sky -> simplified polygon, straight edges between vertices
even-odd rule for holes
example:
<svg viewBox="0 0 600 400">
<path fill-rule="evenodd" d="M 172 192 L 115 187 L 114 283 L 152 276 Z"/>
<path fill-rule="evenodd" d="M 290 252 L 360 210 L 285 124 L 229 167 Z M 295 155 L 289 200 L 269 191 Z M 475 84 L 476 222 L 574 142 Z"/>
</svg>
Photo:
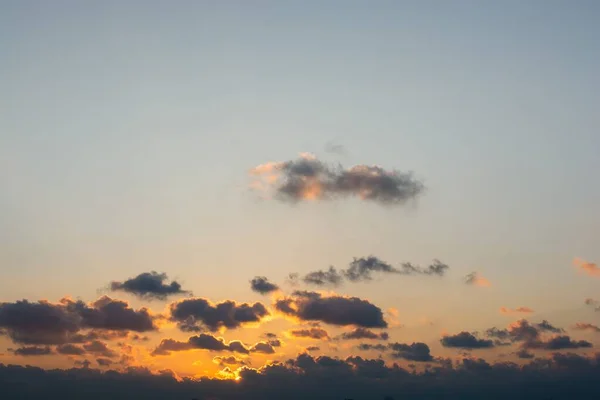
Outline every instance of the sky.
<svg viewBox="0 0 600 400">
<path fill-rule="evenodd" d="M 389 339 L 362 342 L 390 346 L 380 353 L 387 365 L 413 363 L 395 354 L 391 344 L 425 343 L 434 357 L 523 361 L 516 353 L 527 345 L 537 358 L 551 357 L 551 352 L 528 341 L 513 335 L 511 344 L 479 348 L 444 346 L 443 338 L 474 331 L 482 341 L 491 327 L 505 328 L 523 318 L 535 325 L 547 321 L 563 333 L 539 328 L 540 335 L 565 335 L 593 346 L 568 350 L 581 355 L 593 355 L 600 336 L 592 328 L 575 330 L 576 323 L 600 324 L 595 310 L 599 287 L 600 186 L 596 185 L 598 171 L 600 82 L 599 3 L 592 1 L 327 1 L 323 2 L 227 1 L 105 1 L 101 2 L 0 0 L 0 222 L 0 363 L 67 369 L 90 360 L 100 369 L 142 366 L 154 371 L 169 369 L 184 377 L 228 375 L 214 357 L 231 355 L 232 350 L 185 349 L 157 356 L 161 340 L 172 339 L 190 346 L 187 338 L 203 334 L 241 342 L 251 350 L 271 332 L 283 343 L 271 353 L 232 353 L 255 368 L 294 357 L 312 347 L 311 356 L 378 358 L 380 352 L 357 350 L 360 341 L 341 338 L 358 327 L 389 334 Z M 92 350 L 78 355 L 57 354 L 59 343 L 27 338 L 59 329 L 35 312 L 57 313 L 76 325 L 68 332 L 124 332 L 126 337 L 105 338 L 111 365 L 99 365 Z M 190 299 L 264 306 L 266 313 L 252 321 L 188 325 L 173 315 L 178 304 Z M 150 328 L 135 331 L 118 324 L 86 323 L 82 309 L 102 312 L 102 295 L 148 321 Z M 387 327 L 327 319 L 353 297 L 378 309 Z M 307 274 L 335 267 L 338 285 L 306 283 Z M 351 262 L 370 259 L 371 278 L 349 279 Z M 264 276 L 279 289 L 262 294 L 252 290 L 249 280 Z M 326 330 L 329 340 L 297 338 L 290 331 L 316 329 Z M 326 304 L 327 313 L 309 317 L 298 310 L 305 305 Z M 134 278 L 146 273 L 155 291 L 142 293 Z M 16 351 L 25 346 L 47 349 L 53 354 L 22 356 Z M 276 307 L 287 298 L 296 307 L 291 315 Z M 429 274 L 435 259 L 449 268 Z M 534 312 L 500 312 L 524 306 Z M 37 314 L 31 321 L 13 315 Z"/>
</svg>

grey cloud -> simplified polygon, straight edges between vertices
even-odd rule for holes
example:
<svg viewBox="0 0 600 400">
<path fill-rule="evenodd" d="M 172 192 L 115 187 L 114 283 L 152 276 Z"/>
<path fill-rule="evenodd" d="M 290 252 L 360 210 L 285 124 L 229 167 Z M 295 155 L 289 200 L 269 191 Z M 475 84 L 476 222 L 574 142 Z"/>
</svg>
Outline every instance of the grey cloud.
<svg viewBox="0 0 600 400">
<path fill-rule="evenodd" d="M 109 359 L 103 358 L 97 358 L 96 361 L 99 366 L 103 367 L 107 367 L 113 364 L 113 361 Z"/>
<path fill-rule="evenodd" d="M 226 301 L 213 305 L 208 300 L 201 298 L 193 298 L 191 299 L 185 299 L 170 305 L 170 319 L 178 324 L 179 328 L 183 331 L 199 331 L 206 329 L 214 332 L 223 327 L 230 329 L 234 329 L 239 327 L 246 323 L 259 322 L 265 317 L 270 314 L 262 303 L 257 302 L 253 304 L 244 303 L 238 304 L 233 301 Z"/>
<path fill-rule="evenodd" d="M 384 319 L 382 310 L 368 301 L 353 297 L 331 296 L 325 297 L 318 293 L 314 292 L 305 292 L 296 291 L 293 296 L 276 301 L 275 308 L 281 312 L 298 318 L 305 321 L 318 321 L 334 325 L 344 326 L 353 325 L 358 327 L 375 328 L 387 328 L 387 323 Z"/>
<path fill-rule="evenodd" d="M 578 330 L 589 330 L 595 332 L 600 333 L 600 327 L 597 327 L 599 326 L 588 323 L 583 323 L 579 322 L 581 323 L 576 323 L 573 327 L 573 329 Z"/>
<path fill-rule="evenodd" d="M 82 355 L 86 354 L 86 350 L 83 348 L 79 346 L 72 344 L 67 343 L 69 344 L 64 344 L 57 346 L 57 349 L 56 349 L 59 354 L 70 355 Z"/>
<path fill-rule="evenodd" d="M 267 277 L 261 276 L 257 276 L 250 281 L 251 285 L 251 289 L 256 292 L 262 294 L 267 294 L 278 290 L 279 288 L 278 286 L 268 281 Z"/>
<path fill-rule="evenodd" d="M 375 350 L 380 351 L 382 352 L 387 350 L 389 348 L 385 345 L 381 344 L 375 344 L 361 343 L 356 347 L 360 350 L 365 351 Z"/>
<path fill-rule="evenodd" d="M 339 285 L 343 280 L 343 276 L 332 266 L 327 270 L 320 270 L 311 272 L 307 274 L 303 277 L 303 281 L 307 284 L 315 285 L 320 286 L 330 285 L 335 286 Z"/>
<path fill-rule="evenodd" d="M 240 341 L 233 341 L 228 344 L 221 340 L 211 335 L 202 333 L 196 336 L 192 336 L 185 342 L 179 341 L 172 339 L 163 339 L 157 347 L 153 350 L 152 355 L 167 355 L 171 352 L 184 351 L 198 349 L 213 351 L 228 351 L 248 354 L 249 350 L 242 345 Z"/>
<path fill-rule="evenodd" d="M 392 353 L 391 353 L 394 358 L 399 358 L 409 360 L 411 361 L 424 362 L 432 361 L 434 359 L 430 353 L 430 349 L 428 345 L 420 342 L 416 342 L 411 344 L 399 343 L 389 343 L 388 346 Z"/>
<path fill-rule="evenodd" d="M 365 328 L 359 327 L 350 332 L 345 332 L 338 336 L 338 339 L 346 340 L 361 339 L 384 340 L 388 340 L 390 335 L 386 332 L 377 333 Z"/>
<path fill-rule="evenodd" d="M 13 351 L 14 354 L 20 356 L 41 356 L 54 354 L 51 348 L 47 346 L 26 346 L 18 348 Z"/>
<path fill-rule="evenodd" d="M 440 340 L 441 344 L 445 347 L 455 348 L 470 349 L 486 348 L 490 348 L 494 347 L 494 343 L 492 340 L 484 339 L 480 339 L 476 337 L 472 334 L 468 332 L 463 331 L 455 335 L 451 335 L 445 336 Z"/>
<path fill-rule="evenodd" d="M 250 352 L 255 353 L 272 354 L 276 353 L 272 345 L 268 343 L 264 342 L 258 342 L 253 346 L 251 347 Z"/>
<path fill-rule="evenodd" d="M 222 366 L 229 365 L 248 365 L 248 363 L 242 359 L 238 358 L 234 356 L 216 356 L 213 358 L 213 362 L 217 364 Z"/>
<path fill-rule="evenodd" d="M 116 357 L 117 354 L 113 351 L 109 349 L 105 343 L 96 340 L 89 343 L 83 345 L 83 349 L 90 353 L 103 356 L 109 358 Z"/>
<path fill-rule="evenodd" d="M 186 294 L 191 292 L 183 290 L 180 283 L 173 281 L 167 284 L 168 276 L 164 273 L 159 273 L 154 271 L 139 274 L 135 277 L 126 280 L 122 282 L 115 281 L 111 282 L 110 287 L 111 291 L 121 291 L 132 294 L 141 298 L 149 300 L 154 299 L 163 300 L 171 295 Z"/>
<path fill-rule="evenodd" d="M 308 351 L 319 351 L 320 349 L 320 347 L 316 346 L 310 346 L 305 349 Z"/>
<path fill-rule="evenodd" d="M 312 327 L 307 329 L 296 329 L 289 331 L 290 335 L 296 337 L 316 339 L 323 340 L 323 339 L 328 340 L 330 337 L 327 331 L 321 328 L 317 327 Z"/>
</svg>

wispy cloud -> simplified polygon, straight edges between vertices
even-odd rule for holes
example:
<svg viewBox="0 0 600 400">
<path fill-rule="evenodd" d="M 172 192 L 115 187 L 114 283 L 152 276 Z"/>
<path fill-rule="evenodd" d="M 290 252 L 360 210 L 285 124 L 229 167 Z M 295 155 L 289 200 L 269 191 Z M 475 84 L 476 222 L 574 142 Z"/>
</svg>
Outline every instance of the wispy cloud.
<svg viewBox="0 0 600 400">
<path fill-rule="evenodd" d="M 476 286 L 481 287 L 489 287 L 491 286 L 491 282 L 480 274 L 481 273 L 476 272 L 472 272 L 472 273 L 467 274 L 464 279 L 464 282 L 468 285 Z"/>
<path fill-rule="evenodd" d="M 575 258 L 573 261 L 573 265 L 581 271 L 589 276 L 600 277 L 600 267 L 596 264 L 589 262 L 586 261 L 580 258 Z"/>
<path fill-rule="evenodd" d="M 529 307 L 525 307 L 521 306 L 521 307 L 514 308 L 500 307 L 499 312 L 502 314 L 509 315 L 522 313 L 525 314 L 533 313 L 535 311 Z"/>
</svg>

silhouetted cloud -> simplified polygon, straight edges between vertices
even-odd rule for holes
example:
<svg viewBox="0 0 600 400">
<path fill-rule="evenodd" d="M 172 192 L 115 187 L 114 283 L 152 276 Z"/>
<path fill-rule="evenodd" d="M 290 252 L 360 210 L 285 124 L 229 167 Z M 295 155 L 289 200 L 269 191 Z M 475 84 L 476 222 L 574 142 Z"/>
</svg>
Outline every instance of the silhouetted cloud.
<svg viewBox="0 0 600 400">
<path fill-rule="evenodd" d="M 454 348 L 471 349 L 475 349 L 490 348 L 494 347 L 494 341 L 486 339 L 481 339 L 476 337 L 472 334 L 465 331 L 463 331 L 455 335 L 451 335 L 445 336 L 440 339 L 441 344 L 445 347 Z"/>
<path fill-rule="evenodd" d="M 600 277 L 600 267 L 594 263 L 588 262 L 580 258 L 575 258 L 573 261 L 573 265 L 581 271 L 590 276 Z"/>
<path fill-rule="evenodd" d="M 363 339 L 384 340 L 388 340 L 389 336 L 387 332 L 383 332 L 377 333 L 365 328 L 360 327 L 355 329 L 350 332 L 344 332 L 336 338 L 344 340 Z"/>
<path fill-rule="evenodd" d="M 250 171 L 251 176 L 255 178 L 252 184 L 253 188 L 271 191 L 275 193 L 275 198 L 285 201 L 296 202 L 306 200 L 322 200 L 346 197 L 355 197 L 385 205 L 400 205 L 418 197 L 424 190 L 424 184 L 413 177 L 412 173 L 406 173 L 395 170 L 387 171 L 380 167 L 376 166 L 359 165 L 346 169 L 339 167 L 332 167 L 318 160 L 314 156 L 307 154 L 301 154 L 300 158 L 285 162 L 270 162 L 257 166 Z"/>
<path fill-rule="evenodd" d="M 214 363 L 222 366 L 229 365 L 248 365 L 248 364 L 245 360 L 238 358 L 234 356 L 216 356 L 212 359 Z"/>
<path fill-rule="evenodd" d="M 186 294 L 190 292 L 181 289 L 181 284 L 175 281 L 168 283 L 168 276 L 164 273 L 159 273 L 154 271 L 139 274 L 135 277 L 126 280 L 122 282 L 116 281 L 111 282 L 110 287 L 111 291 L 121 291 L 132 294 L 146 300 L 156 299 L 163 300 L 171 295 Z"/>
<path fill-rule="evenodd" d="M 105 357 L 110 358 L 114 357 L 118 354 L 108 348 L 106 344 L 100 341 L 95 340 L 89 343 L 83 345 L 83 349 L 90 353 L 97 355 L 101 355 Z"/>
<path fill-rule="evenodd" d="M 595 332 L 600 332 L 600 327 L 599 327 L 596 325 L 595 325 L 588 323 L 578 322 L 580 323 L 576 323 L 573 327 L 573 329 L 578 330 L 589 330 Z"/>
<path fill-rule="evenodd" d="M 411 344 L 399 343 L 389 343 L 388 346 L 391 351 L 392 351 L 391 355 L 395 358 L 399 358 L 408 360 L 412 361 L 423 362 L 432 361 L 433 359 L 430 353 L 430 349 L 428 345 L 424 343 L 419 342 L 415 342 Z"/>
<path fill-rule="evenodd" d="M 14 354 L 20 356 L 37 356 L 50 355 L 54 353 L 51 348 L 47 346 L 24 346 L 26 347 L 21 347 L 14 350 L 13 351 Z"/>
<path fill-rule="evenodd" d="M 267 294 L 278 290 L 279 288 L 278 286 L 268 281 L 267 277 L 261 276 L 257 276 L 250 281 L 251 285 L 251 289 L 256 292 L 262 294 Z"/>
<path fill-rule="evenodd" d="M 119 334 L 114 331 L 133 331 L 142 332 L 156 330 L 154 323 L 154 318 L 146 308 L 134 310 L 125 302 L 104 296 L 89 305 L 81 301 L 74 301 L 70 299 L 63 299 L 57 304 L 46 301 L 31 302 L 24 300 L 11 303 L 0 303 L 0 327 L 13 342 L 25 344 L 58 344 L 84 342 L 100 336 L 125 336 L 126 333 Z M 80 332 L 91 328 L 92 332 Z"/>
<path fill-rule="evenodd" d="M 221 338 L 217 338 L 209 334 L 200 333 L 201 334 L 188 338 L 188 340 L 184 342 L 171 339 L 163 339 L 157 347 L 153 350 L 152 355 L 168 355 L 172 352 L 193 350 L 224 351 L 229 351 L 247 354 L 251 351 L 238 341 L 233 341 L 227 344 Z"/>
<path fill-rule="evenodd" d="M 525 349 L 522 349 L 518 351 L 517 350 L 516 354 L 518 358 L 523 359 L 532 359 L 535 357 L 534 354 L 529 352 Z"/>
<path fill-rule="evenodd" d="M 588 348 L 592 347 L 592 343 L 584 340 L 580 340 L 576 341 L 572 340 L 569 336 L 565 335 L 560 335 L 551 338 L 546 341 L 531 341 L 525 343 L 526 348 L 535 349 L 556 350 L 567 349 Z"/>
<path fill-rule="evenodd" d="M 320 339 L 318 340 L 326 339 L 326 340 L 330 339 L 329 335 L 327 331 L 319 327 L 313 327 L 306 329 L 294 329 L 289 331 L 290 335 L 295 337 L 315 339 Z"/>
<path fill-rule="evenodd" d="M 362 343 L 357 346 L 358 350 L 366 351 L 375 350 L 383 352 L 384 351 L 388 350 L 387 346 L 383 344 L 374 344 Z"/>
<path fill-rule="evenodd" d="M 332 265 L 327 271 L 321 270 L 311 272 L 305 275 L 302 279 L 306 284 L 321 286 L 329 285 L 336 286 L 340 284 L 344 278 Z"/>
<path fill-rule="evenodd" d="M 546 320 L 539 323 L 533 324 L 523 318 L 509 325 L 508 329 L 504 329 L 492 328 L 487 330 L 487 336 L 494 337 L 504 340 L 510 340 L 514 342 L 521 342 L 522 349 L 531 349 L 554 350 L 566 349 L 587 348 L 592 347 L 592 343 L 582 340 L 572 340 L 568 335 L 559 335 L 565 331 L 553 325 Z M 560 334 L 555 336 L 545 339 L 541 335 L 545 332 Z"/>
<path fill-rule="evenodd" d="M 464 282 L 468 285 L 470 285 L 482 287 L 487 287 L 491 286 L 491 285 L 490 281 L 477 272 L 474 272 L 467 274 L 464 279 Z"/>
<path fill-rule="evenodd" d="M 331 296 L 324 296 L 316 292 L 296 291 L 293 296 L 277 300 L 274 307 L 281 312 L 288 315 L 293 316 L 305 321 L 319 321 L 330 324 L 344 326 L 351 325 L 369 328 L 387 328 L 387 323 L 384 319 L 382 310 L 378 307 L 367 301 L 355 297 Z"/>
<path fill-rule="evenodd" d="M 534 311 L 534 310 L 528 307 L 518 307 L 513 309 L 505 307 L 500 307 L 499 311 L 500 311 L 501 314 L 511 315 L 509 314 L 527 313 L 526 314 L 535 312 Z"/>
<path fill-rule="evenodd" d="M 233 301 L 225 301 L 214 305 L 207 300 L 202 298 L 191 298 L 172 303 L 169 308 L 170 310 L 170 319 L 178 324 L 179 328 L 183 331 L 188 331 L 197 332 L 206 329 L 214 332 L 223 327 L 230 329 L 235 329 L 247 323 L 259 322 L 265 317 L 270 314 L 263 304 L 257 302 L 253 304 L 243 303 L 238 304 Z"/>
<path fill-rule="evenodd" d="M 86 350 L 83 347 L 72 344 L 67 343 L 67 344 L 58 345 L 56 349 L 59 354 L 70 355 L 82 355 L 86 354 Z"/>
<path fill-rule="evenodd" d="M 268 343 L 264 342 L 259 342 L 250 348 L 250 352 L 255 353 L 271 354 L 275 353 L 275 351 L 272 345 Z"/>
<path fill-rule="evenodd" d="M 107 367 L 113 364 L 113 361 L 109 359 L 103 358 L 97 358 L 96 361 L 99 366 L 103 367 Z"/>
<path fill-rule="evenodd" d="M 308 351 L 319 351 L 320 349 L 320 347 L 316 346 L 310 346 L 305 349 Z"/>
</svg>

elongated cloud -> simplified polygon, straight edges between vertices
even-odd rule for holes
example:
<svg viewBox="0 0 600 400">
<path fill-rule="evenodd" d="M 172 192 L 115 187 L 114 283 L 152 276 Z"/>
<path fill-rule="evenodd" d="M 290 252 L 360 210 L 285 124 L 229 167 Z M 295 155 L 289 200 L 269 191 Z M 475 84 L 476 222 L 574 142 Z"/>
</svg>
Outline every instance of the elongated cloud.
<svg viewBox="0 0 600 400">
<path fill-rule="evenodd" d="M 487 330 L 487 336 L 494 337 L 503 340 L 510 340 L 513 342 L 520 342 L 522 349 L 532 349 L 553 350 L 568 349 L 587 348 L 592 347 L 592 343 L 582 340 L 573 340 L 568 336 L 563 334 L 564 330 L 553 325 L 545 320 L 539 323 L 533 324 L 523 318 L 510 324 L 507 329 L 492 328 Z M 555 335 L 549 338 L 542 336 L 543 333 L 550 333 Z"/>
<path fill-rule="evenodd" d="M 324 286 L 328 285 L 335 286 L 339 285 L 343 280 L 343 275 L 336 270 L 332 265 L 328 270 L 320 270 L 311 272 L 307 274 L 303 277 L 303 281 L 307 284 L 315 285 L 320 286 Z"/>
<path fill-rule="evenodd" d="M 214 363 L 222 366 L 229 365 L 247 365 L 247 363 L 245 360 L 238 358 L 234 356 L 216 356 L 212 359 Z"/>
<path fill-rule="evenodd" d="M 267 294 L 279 290 L 278 286 L 268 281 L 267 277 L 261 276 L 257 276 L 250 281 L 251 289 L 256 292 L 262 294 Z"/>
<path fill-rule="evenodd" d="M 111 282 L 110 287 L 111 291 L 121 291 L 132 294 L 146 300 L 150 300 L 154 299 L 163 300 L 172 295 L 185 294 L 190 293 L 182 289 L 181 284 L 175 281 L 168 283 L 168 276 L 164 273 L 159 273 L 154 271 L 139 274 L 135 277 L 126 280 L 122 282 L 116 281 Z"/>
<path fill-rule="evenodd" d="M 29 356 L 37 356 L 50 355 L 54 353 L 51 348 L 47 346 L 41 347 L 43 346 L 24 346 L 26 347 L 21 347 L 14 350 L 13 352 L 15 355 L 28 357 Z"/>
<path fill-rule="evenodd" d="M 490 281 L 477 272 L 473 272 L 471 273 L 466 275 L 464 279 L 465 283 L 468 285 L 476 286 L 481 287 L 487 287 L 491 286 L 491 285 Z"/>
<path fill-rule="evenodd" d="M 296 291 L 292 296 L 277 300 L 274 307 L 279 311 L 285 314 L 296 317 L 304 321 L 318 321 L 334 325 L 344 326 L 353 325 L 358 327 L 373 328 L 383 328 L 387 327 L 387 323 L 384 319 L 382 310 L 378 307 L 367 301 L 355 297 L 331 296 L 324 296 L 315 292 Z"/>
<path fill-rule="evenodd" d="M 365 328 L 359 327 L 349 332 L 345 332 L 338 336 L 337 339 L 346 340 L 368 339 L 373 340 L 382 340 L 384 341 L 389 339 L 389 336 L 387 332 L 383 332 L 377 333 Z"/>
<path fill-rule="evenodd" d="M 430 353 L 430 349 L 428 345 L 424 343 L 418 342 L 413 342 L 412 344 L 398 343 L 392 343 L 388 344 L 388 348 L 392 351 L 391 355 L 395 358 L 399 358 L 409 360 L 411 361 L 424 362 L 432 361 L 434 359 Z"/>
<path fill-rule="evenodd" d="M 322 340 L 329 340 L 330 338 L 329 334 L 325 329 L 318 327 L 312 327 L 305 329 L 296 329 L 289 331 L 289 334 L 294 337 L 305 338 L 315 339 Z"/>
<path fill-rule="evenodd" d="M 588 323 L 586 323 L 580 322 L 575 324 L 572 328 L 572 329 L 579 330 L 587 330 L 595 332 L 600 333 L 600 327 L 597 327 L 599 326 Z"/>
<path fill-rule="evenodd" d="M 581 271 L 590 276 L 599 277 L 600 277 L 600 267 L 597 265 L 593 263 L 588 262 L 580 258 L 575 258 L 573 261 L 573 265 Z"/>
<path fill-rule="evenodd" d="M 239 304 L 233 301 L 225 301 L 220 303 L 214 304 L 203 298 L 192 298 L 173 303 L 169 306 L 170 312 L 170 319 L 178 324 L 178 327 L 183 331 L 194 332 L 198 332 L 206 329 L 213 332 L 222 328 L 233 329 L 238 328 L 244 324 L 259 322 L 265 317 L 270 314 L 264 305 L 258 302 L 253 304 L 243 303 Z"/>
<path fill-rule="evenodd" d="M 168 355 L 172 352 L 194 350 L 223 351 L 227 351 L 247 354 L 251 351 L 238 341 L 233 341 L 229 343 L 225 343 L 222 338 L 217 338 L 209 334 L 198 334 L 200 335 L 190 337 L 187 341 L 183 342 L 172 339 L 163 339 L 151 354 L 155 356 L 160 355 Z"/>
<path fill-rule="evenodd" d="M 424 184 L 415 178 L 412 173 L 407 173 L 394 170 L 389 171 L 377 166 L 358 165 L 348 169 L 330 166 L 309 154 L 302 154 L 298 159 L 284 162 L 270 162 L 257 166 L 250 171 L 251 176 L 254 180 L 251 186 L 273 192 L 276 199 L 292 202 L 311 200 L 315 201 L 350 197 L 354 197 L 384 205 L 400 205 L 418 197 L 424 190 Z"/>
<path fill-rule="evenodd" d="M 501 314 L 505 314 L 506 315 L 523 313 L 527 314 L 535 312 L 534 311 L 534 310 L 528 307 L 518 307 L 513 309 L 505 307 L 500 307 L 499 311 L 500 311 Z"/>
<path fill-rule="evenodd" d="M 487 339 L 481 339 L 476 337 L 472 334 L 465 331 L 463 331 L 455 335 L 450 335 L 442 337 L 441 342 L 442 346 L 451 348 L 474 349 L 479 349 L 490 348 L 494 347 L 494 341 Z"/>
</svg>

